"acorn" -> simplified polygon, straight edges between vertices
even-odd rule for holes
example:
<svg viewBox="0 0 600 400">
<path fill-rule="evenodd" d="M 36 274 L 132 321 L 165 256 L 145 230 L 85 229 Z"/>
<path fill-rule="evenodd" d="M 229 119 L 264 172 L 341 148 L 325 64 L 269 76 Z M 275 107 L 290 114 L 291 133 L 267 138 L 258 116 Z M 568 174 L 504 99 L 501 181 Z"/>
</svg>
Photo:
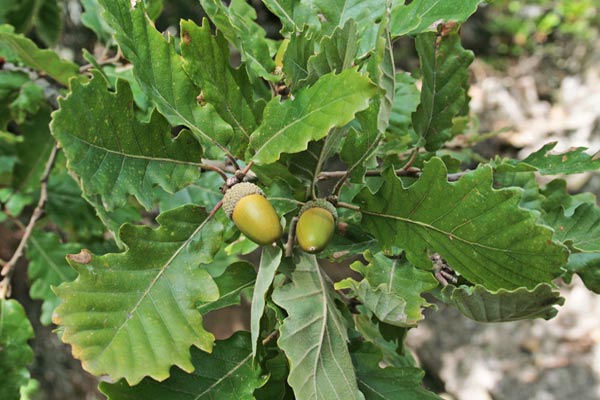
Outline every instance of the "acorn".
<svg viewBox="0 0 600 400">
<path fill-rule="evenodd" d="M 243 182 L 233 186 L 226 191 L 223 200 L 223 209 L 229 218 L 232 219 L 237 228 L 247 237 L 254 242 L 261 245 L 270 245 L 282 236 L 282 229 L 276 212 L 272 205 L 266 198 L 264 193 L 259 187 L 252 183 L 247 182 Z"/>
<path fill-rule="evenodd" d="M 317 199 L 306 203 L 300 211 L 299 218 L 296 227 L 296 237 L 300 248 L 306 252 L 313 254 L 321 252 L 328 244 L 332 238 L 335 230 L 335 224 L 337 217 L 337 212 L 335 208 L 331 203 L 324 199 Z"/>
</svg>

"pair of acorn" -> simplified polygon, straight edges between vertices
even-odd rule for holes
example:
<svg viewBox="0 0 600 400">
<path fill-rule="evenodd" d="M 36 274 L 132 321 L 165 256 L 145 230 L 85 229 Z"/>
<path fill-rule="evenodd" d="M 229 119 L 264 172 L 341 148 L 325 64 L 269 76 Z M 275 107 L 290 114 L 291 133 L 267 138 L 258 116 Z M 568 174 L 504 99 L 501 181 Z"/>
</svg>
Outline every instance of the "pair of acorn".
<svg viewBox="0 0 600 400">
<path fill-rule="evenodd" d="M 223 209 L 239 230 L 251 240 L 260 245 L 270 245 L 282 236 L 282 228 L 275 210 L 261 189 L 253 183 L 243 182 L 233 186 L 226 191 L 223 200 Z M 296 227 L 296 237 L 300 248 L 309 253 L 318 253 L 325 248 L 333 236 L 337 214 L 335 207 L 329 202 L 324 199 L 318 199 L 306 203 L 301 209 Z"/>
</svg>

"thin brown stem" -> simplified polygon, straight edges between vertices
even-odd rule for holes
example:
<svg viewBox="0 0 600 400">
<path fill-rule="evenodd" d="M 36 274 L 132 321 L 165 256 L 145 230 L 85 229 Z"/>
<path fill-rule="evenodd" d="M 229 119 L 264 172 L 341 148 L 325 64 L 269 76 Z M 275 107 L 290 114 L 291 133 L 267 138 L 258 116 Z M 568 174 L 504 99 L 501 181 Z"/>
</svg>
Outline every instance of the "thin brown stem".
<svg viewBox="0 0 600 400">
<path fill-rule="evenodd" d="M 321 172 L 318 177 L 318 180 L 326 180 L 339 178 L 347 176 L 347 171 L 328 171 L 324 172 Z M 417 168 L 411 167 L 407 169 L 398 169 L 394 171 L 397 176 L 414 177 L 420 177 L 422 171 Z M 448 181 L 457 181 L 460 177 L 473 171 L 469 170 L 466 170 L 460 172 L 449 174 L 447 176 Z M 381 176 L 383 170 L 368 170 L 364 175 L 368 177 Z"/>
<path fill-rule="evenodd" d="M 225 182 L 226 182 L 228 178 L 225 172 L 219 167 L 214 165 L 208 164 L 202 164 L 201 167 L 201 169 L 218 173 Z"/>
<path fill-rule="evenodd" d="M 0 273 L 4 278 L 2 282 L 0 282 L 0 296 L 6 296 L 10 295 L 10 280 L 14 271 L 15 266 L 17 262 L 22 256 L 28 241 L 32 234 L 36 223 L 44 214 L 44 207 L 47 201 L 48 197 L 47 189 L 49 176 L 57 156 L 59 150 L 56 144 L 52 149 L 51 153 L 46 163 L 44 171 L 40 179 L 40 197 L 27 225 L 24 230 L 24 233 L 18 246 L 10 260 L 4 264 Z"/>
<path fill-rule="evenodd" d="M 270 342 L 273 339 L 279 336 L 279 332 L 280 331 L 276 330 L 272 332 L 266 337 L 266 338 L 262 340 L 262 344 L 263 346 Z"/>
<path fill-rule="evenodd" d="M 407 163 L 400 169 L 405 171 L 410 169 L 415 161 L 416 161 L 418 154 L 418 148 L 415 148 L 412 152 Z"/>
<path fill-rule="evenodd" d="M 285 257 L 291 257 L 293 254 L 293 250 L 295 239 L 295 231 L 298 218 L 296 215 L 295 217 L 293 217 L 290 224 L 290 228 L 288 234 L 288 239 L 285 246 Z"/>
</svg>

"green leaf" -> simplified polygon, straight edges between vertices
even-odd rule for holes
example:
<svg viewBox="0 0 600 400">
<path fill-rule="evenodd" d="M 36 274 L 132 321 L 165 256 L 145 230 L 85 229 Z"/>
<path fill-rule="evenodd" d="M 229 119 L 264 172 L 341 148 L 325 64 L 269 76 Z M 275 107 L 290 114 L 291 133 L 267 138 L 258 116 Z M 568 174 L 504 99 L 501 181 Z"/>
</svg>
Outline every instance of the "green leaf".
<svg viewBox="0 0 600 400">
<path fill-rule="evenodd" d="M 252 342 L 252 349 L 253 357 L 256 357 L 257 344 L 260 336 L 260 322 L 264 312 L 265 308 L 266 295 L 273 282 L 274 277 L 281 260 L 282 252 L 279 247 L 264 246 L 262 251 L 261 258 L 251 303 L 251 317 L 250 322 Z"/>
<path fill-rule="evenodd" d="M 360 261 L 352 264 L 351 268 L 365 277 L 359 282 L 349 277 L 335 284 L 335 289 L 351 289 L 360 301 L 380 320 L 391 325 L 404 327 L 415 326 L 423 317 L 420 310 L 430 304 L 420 295 L 438 286 L 438 282 L 431 273 L 416 268 L 405 261 L 387 258 L 382 252 L 373 255 L 368 251 L 363 255 L 369 264 L 365 266 Z"/>
<path fill-rule="evenodd" d="M 358 49 L 358 42 L 357 27 L 354 20 L 348 20 L 343 27 L 336 28 L 330 36 L 326 36 L 320 41 L 318 53 L 308 58 L 307 67 L 308 74 L 306 83 L 310 85 L 314 84 L 320 77 L 332 72 L 339 73 L 353 66 Z M 290 40 L 293 41 L 294 37 Z"/>
<path fill-rule="evenodd" d="M 195 372 L 190 374 L 178 369 L 173 370 L 171 377 L 163 382 L 157 382 L 147 378 L 137 385 L 132 387 L 122 380 L 114 384 L 104 382 L 100 384 L 100 390 L 107 395 L 109 400 L 125 400 L 142 399 L 165 400 L 203 400 L 224 399 L 249 400 L 254 399 L 253 392 L 264 384 L 265 379 L 261 374 L 261 370 L 253 369 L 250 335 L 246 332 L 238 332 L 226 340 L 216 342 L 214 352 L 210 355 L 196 349 L 192 349 L 192 362 L 195 368 Z"/>
<path fill-rule="evenodd" d="M 388 128 L 385 137 L 389 145 L 390 152 L 397 153 L 397 149 L 404 143 L 410 141 L 403 138 L 409 138 L 415 145 L 418 140 L 416 134 L 412 125 L 411 116 L 416 110 L 420 101 L 420 93 L 416 86 L 416 80 L 406 73 L 398 73 L 395 77 L 395 93 Z"/>
<path fill-rule="evenodd" d="M 33 353 L 26 341 L 34 337 L 33 329 L 28 319 L 22 306 L 15 300 L 10 300 L 0 299 L 0 375 L 2 378 L 2 383 L 0 386 L 0 398 L 4 400 L 19 400 L 20 396 L 19 392 L 21 387 L 27 385 L 30 378 L 29 372 L 26 367 L 33 361 Z"/>
<path fill-rule="evenodd" d="M 368 53 L 374 47 L 381 21 L 386 9 L 386 4 L 379 0 L 315 0 L 308 2 L 299 2 L 291 0 L 262 0 L 266 7 L 281 20 L 284 36 L 289 37 L 294 33 L 303 31 L 303 26 L 308 26 L 311 33 L 317 37 L 329 36 L 336 28 L 344 26 L 351 19 L 355 21 L 357 26 L 357 44 L 361 55 Z"/>
<path fill-rule="evenodd" d="M 280 77 L 274 73 L 275 63 L 271 57 L 270 40 L 266 39 L 266 32 L 256 21 L 256 11 L 244 0 L 233 0 L 227 8 L 221 0 L 200 0 L 202 7 L 219 31 L 223 33 L 229 43 L 233 44 L 240 52 L 242 59 L 247 65 L 253 75 L 275 82 L 279 81 Z"/>
<path fill-rule="evenodd" d="M 210 263 L 221 244 L 222 225 L 213 219 L 200 207 L 186 206 L 158 215 L 157 222 L 161 225 L 155 230 L 142 226 L 124 225 L 120 231 L 120 237 L 127 247 L 127 252 L 97 256 L 85 251 L 68 257 L 69 264 L 80 274 L 74 282 L 62 284 L 54 290 L 63 303 L 55 311 L 52 321 L 63 328 L 62 340 L 72 345 L 74 357 L 81 359 L 84 369 L 95 375 L 108 375 L 113 381 L 124 377 L 130 385 L 137 384 L 145 375 L 157 380 L 165 380 L 169 375 L 169 367 L 175 365 L 187 372 L 193 372 L 194 366 L 190 360 L 189 347 L 193 345 L 205 351 L 211 352 L 214 337 L 203 328 L 201 315 L 196 308 L 199 303 L 213 301 L 219 298 L 218 287 L 203 265 Z"/>
<path fill-rule="evenodd" d="M 438 396 L 424 389 L 421 383 L 425 372 L 415 367 L 406 367 L 398 368 L 390 366 L 381 369 L 380 362 L 382 359 L 381 351 L 374 345 L 370 343 L 360 343 L 352 348 L 351 354 L 353 363 L 356 369 L 356 375 L 359 387 L 364 396 L 365 400 L 441 400 Z"/>
<path fill-rule="evenodd" d="M 196 309 L 204 315 L 209 312 L 240 303 L 240 296 L 244 290 L 251 288 L 255 284 L 256 273 L 252 264 L 245 262 L 237 262 L 228 266 L 224 273 L 219 276 L 214 278 L 216 284 L 219 290 L 220 297 L 216 300 L 200 304 Z"/>
<path fill-rule="evenodd" d="M 30 298 L 43 300 L 41 320 L 42 324 L 47 325 L 51 324 L 52 314 L 59 303 L 59 300 L 51 289 L 51 286 L 57 286 L 62 283 L 72 281 L 77 275 L 75 271 L 69 267 L 65 259 L 66 255 L 76 253 L 82 248 L 76 243 L 61 244 L 57 235 L 49 232 L 35 231 L 28 241 L 27 252 L 27 257 L 29 261 L 28 271 L 28 275 L 30 282 Z"/>
<path fill-rule="evenodd" d="M 308 59 L 315 54 L 315 41 L 307 26 L 304 31 L 292 36 L 287 42 L 282 62 L 282 70 L 285 76 L 285 80 L 293 91 L 306 85 L 306 79 L 308 76 Z"/>
<path fill-rule="evenodd" d="M 454 183 L 447 182 L 447 171 L 441 159 L 435 157 L 426 163 L 422 174 L 418 181 L 406 189 L 392 170 L 386 170 L 383 175 L 385 183 L 374 195 L 367 189 L 363 189 L 356 198 L 362 205 L 363 227 L 372 234 L 386 247 L 396 246 L 405 249 L 410 262 L 418 267 L 431 268 L 428 250 L 439 253 L 452 268 L 474 284 L 480 284 L 491 290 L 525 287 L 532 289 L 541 282 L 549 282 L 560 274 L 561 267 L 566 263 L 567 252 L 564 247 L 552 241 L 552 230 L 536 224 L 534 214 L 519 207 L 520 192 L 511 189 L 493 190 L 492 185 L 492 170 L 487 166 L 483 166 Z"/>
<path fill-rule="evenodd" d="M 461 24 L 465 21 L 476 11 L 477 7 L 484 0 L 463 0 L 458 2 L 451 0 L 421 0 L 412 2 L 408 5 L 404 5 L 402 1 L 398 6 L 392 8 L 391 29 L 393 37 L 416 34 L 431 31 L 435 31 L 441 22 L 448 22 L 452 21 Z"/>
<path fill-rule="evenodd" d="M 69 174 L 64 159 L 59 152 L 58 157 L 48 183 L 48 201 L 45 206 L 48 218 L 68 234 L 70 240 L 87 240 L 93 237 L 101 237 L 105 232 L 105 227 L 97 216 L 94 209 L 82 196 L 81 189 L 75 181 Z M 119 208 L 120 213 L 127 210 L 124 208 Z"/>
<path fill-rule="evenodd" d="M 196 85 L 202 89 L 201 94 L 203 101 L 212 104 L 217 112 L 227 123 L 233 127 L 234 135 L 230 149 L 235 154 L 243 155 L 250 139 L 250 134 L 256 129 L 262 110 L 262 103 L 255 100 L 248 75 L 243 69 L 233 69 L 230 64 L 230 53 L 227 41 L 220 32 L 213 36 L 208 21 L 204 19 L 203 26 L 199 27 L 191 21 L 182 21 L 181 30 L 183 39 L 181 45 L 182 54 L 184 58 L 184 68 Z"/>
<path fill-rule="evenodd" d="M 577 273 L 581 278 L 588 289 L 600 295 L 600 253 L 575 253 L 570 255 L 569 262 L 566 267 L 568 271 Z"/>
<path fill-rule="evenodd" d="M 43 173 L 46 162 L 55 143 L 50 133 L 49 127 L 50 119 L 50 111 L 49 107 L 44 107 L 28 120 L 19 126 L 22 133 L 22 140 L 16 146 L 18 157 L 18 161 L 15 167 L 14 173 L 13 186 L 15 190 L 24 194 L 31 193 L 39 191 L 40 179 Z"/>
<path fill-rule="evenodd" d="M 176 53 L 173 40 L 167 40 L 153 26 L 145 13 L 143 2 L 137 2 L 134 8 L 130 9 L 130 3 L 125 1 L 99 0 L 105 11 L 104 15 L 107 21 L 116 32 L 115 37 L 124 55 L 134 65 L 134 74 L 144 92 L 155 103 L 157 108 L 173 126 L 180 125 L 186 126 L 204 143 L 213 145 L 223 150 L 232 139 L 232 128 L 221 119 L 211 104 L 200 107 L 196 98 L 201 92 L 184 70 L 182 57 Z"/>
<path fill-rule="evenodd" d="M 15 99 L 9 106 L 16 122 L 20 124 L 24 122 L 28 115 L 36 114 L 45 101 L 44 93 L 44 89 L 40 86 L 33 82 L 27 82 L 21 86 L 18 96 Z"/>
<path fill-rule="evenodd" d="M 458 287 L 451 285 L 446 286 L 442 291 L 442 297 L 445 302 L 452 304 L 462 313 L 469 318 L 481 322 L 504 322 L 528 319 L 542 318 L 547 320 L 552 318 L 559 312 L 553 305 L 564 305 L 564 300 L 558 291 L 553 291 L 554 287 L 548 284 L 542 283 L 532 289 L 520 288 L 512 290 L 501 289 L 496 291 L 490 291 L 479 285 L 472 287 L 462 285 Z"/>
<path fill-rule="evenodd" d="M 434 151 L 443 147 L 444 143 L 452 138 L 453 118 L 461 112 L 467 100 L 467 94 L 465 89 L 469 76 L 468 67 L 474 59 L 473 52 L 464 49 L 461 45 L 458 28 L 444 30 L 440 33 L 426 33 L 418 36 L 416 42 L 423 79 L 421 94 L 421 102 L 412 117 L 414 129 L 423 142 L 427 150 Z"/>
<path fill-rule="evenodd" d="M 133 194 L 147 210 L 153 206 L 152 188 L 157 185 L 169 192 L 173 192 L 198 179 L 202 153 L 200 145 L 189 132 L 184 131 L 173 141 L 168 123 L 159 114 L 154 113 L 149 123 L 141 123 L 136 120 L 131 91 L 125 81 L 118 81 L 116 93 L 109 93 L 102 78 L 98 75 L 89 83 L 84 85 L 74 81 L 70 96 L 60 100 L 60 110 L 53 115 L 52 132 L 66 153 L 69 168 L 78 175 L 85 196 L 100 195 L 107 210 L 112 210 L 126 203 L 129 194 Z M 80 114 L 82 109 L 89 110 L 85 115 Z"/>
<path fill-rule="evenodd" d="M 81 15 L 81 20 L 82 24 L 93 31 L 101 42 L 105 43 L 109 43 L 111 42 L 114 31 L 106 21 L 102 14 L 102 9 L 98 0 L 80 0 L 84 10 Z"/>
<path fill-rule="evenodd" d="M 520 162 L 535 167 L 542 175 L 575 174 L 591 171 L 600 170 L 600 153 L 593 156 L 585 153 L 586 147 L 579 147 L 564 153 L 554 154 L 549 153 L 556 146 L 558 142 L 552 142 L 545 145 L 539 150 L 531 154 L 526 158 Z"/>
<path fill-rule="evenodd" d="M 4 57 L 8 62 L 18 62 L 28 66 L 36 70 L 43 72 L 54 79 L 58 82 L 66 86 L 70 78 L 79 74 L 79 67 L 73 63 L 59 58 L 56 52 L 49 50 L 43 50 L 38 48 L 33 41 L 20 34 L 16 34 L 11 26 L 5 25 L 0 25 L 0 43 L 3 44 L 0 48 L 0 57 Z"/>
<path fill-rule="evenodd" d="M 264 113 L 263 122 L 251 137 L 251 145 L 256 151 L 253 160 L 258 164 L 269 164 L 278 160 L 282 153 L 296 153 L 306 149 L 309 141 L 318 140 L 326 136 L 331 128 L 343 126 L 354 118 L 355 113 L 366 108 L 371 97 L 376 93 L 376 89 L 367 78 L 359 73 L 354 69 L 348 69 L 337 75 L 331 73 L 324 76 L 311 87 L 299 90 L 294 100 L 281 101 L 280 97 L 276 97 L 268 103 Z"/>
<path fill-rule="evenodd" d="M 164 211 L 187 204 L 194 204 L 203 206 L 207 208 L 212 208 L 223 198 L 223 194 L 220 190 L 223 183 L 222 177 L 215 173 L 203 173 L 196 182 L 188 186 L 173 194 L 167 193 L 161 190 L 157 191 L 156 195 L 159 200 L 159 210 Z"/>
<path fill-rule="evenodd" d="M 555 233 L 554 239 L 559 240 L 577 252 L 600 252 L 600 209 L 593 204 L 589 203 L 584 203 L 577 207 L 572 215 L 565 215 L 563 208 L 558 208 L 544 216 L 544 222 L 555 229 Z"/>
<path fill-rule="evenodd" d="M 0 23 L 7 23 L 13 25 L 19 33 L 28 33 L 35 28 L 36 32 L 36 36 L 40 39 L 49 47 L 55 46 L 60 34 L 62 27 L 62 7 L 58 4 L 57 0 L 21 0 L 16 2 L 9 0 L 2 0 L 0 3 Z"/>
<path fill-rule="evenodd" d="M 288 380 L 298 400 L 319 398 L 326 399 L 360 399 L 353 368 L 347 346 L 347 330 L 342 315 L 336 307 L 333 297 L 320 271 L 315 256 L 303 253 L 296 256 L 296 268 L 292 275 L 292 282 L 274 290 L 272 298 L 275 303 L 285 309 L 288 315 L 280 329 L 279 347 L 285 352 L 290 363 L 290 373 Z"/>
</svg>

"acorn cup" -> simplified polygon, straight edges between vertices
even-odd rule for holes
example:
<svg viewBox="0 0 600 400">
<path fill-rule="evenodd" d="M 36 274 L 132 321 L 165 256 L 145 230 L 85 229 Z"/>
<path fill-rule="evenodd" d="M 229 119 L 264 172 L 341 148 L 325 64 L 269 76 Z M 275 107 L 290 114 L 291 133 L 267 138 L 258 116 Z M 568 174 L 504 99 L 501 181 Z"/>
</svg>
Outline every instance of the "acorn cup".
<svg viewBox="0 0 600 400">
<path fill-rule="evenodd" d="M 335 208 L 331 203 L 324 199 L 317 199 L 306 203 L 300 211 L 299 218 L 296 227 L 296 237 L 299 246 L 303 251 L 313 254 L 321 252 L 326 247 L 333 237 L 337 216 L 337 212 Z"/>
<path fill-rule="evenodd" d="M 266 198 L 264 193 L 259 187 L 252 183 L 247 182 L 243 182 L 233 186 L 227 190 L 223 198 L 223 209 L 229 218 L 232 219 L 237 228 L 247 237 L 254 242 L 260 245 L 267 245 L 271 244 L 280 238 L 282 234 L 282 229 L 276 212 L 272 205 Z"/>
</svg>

